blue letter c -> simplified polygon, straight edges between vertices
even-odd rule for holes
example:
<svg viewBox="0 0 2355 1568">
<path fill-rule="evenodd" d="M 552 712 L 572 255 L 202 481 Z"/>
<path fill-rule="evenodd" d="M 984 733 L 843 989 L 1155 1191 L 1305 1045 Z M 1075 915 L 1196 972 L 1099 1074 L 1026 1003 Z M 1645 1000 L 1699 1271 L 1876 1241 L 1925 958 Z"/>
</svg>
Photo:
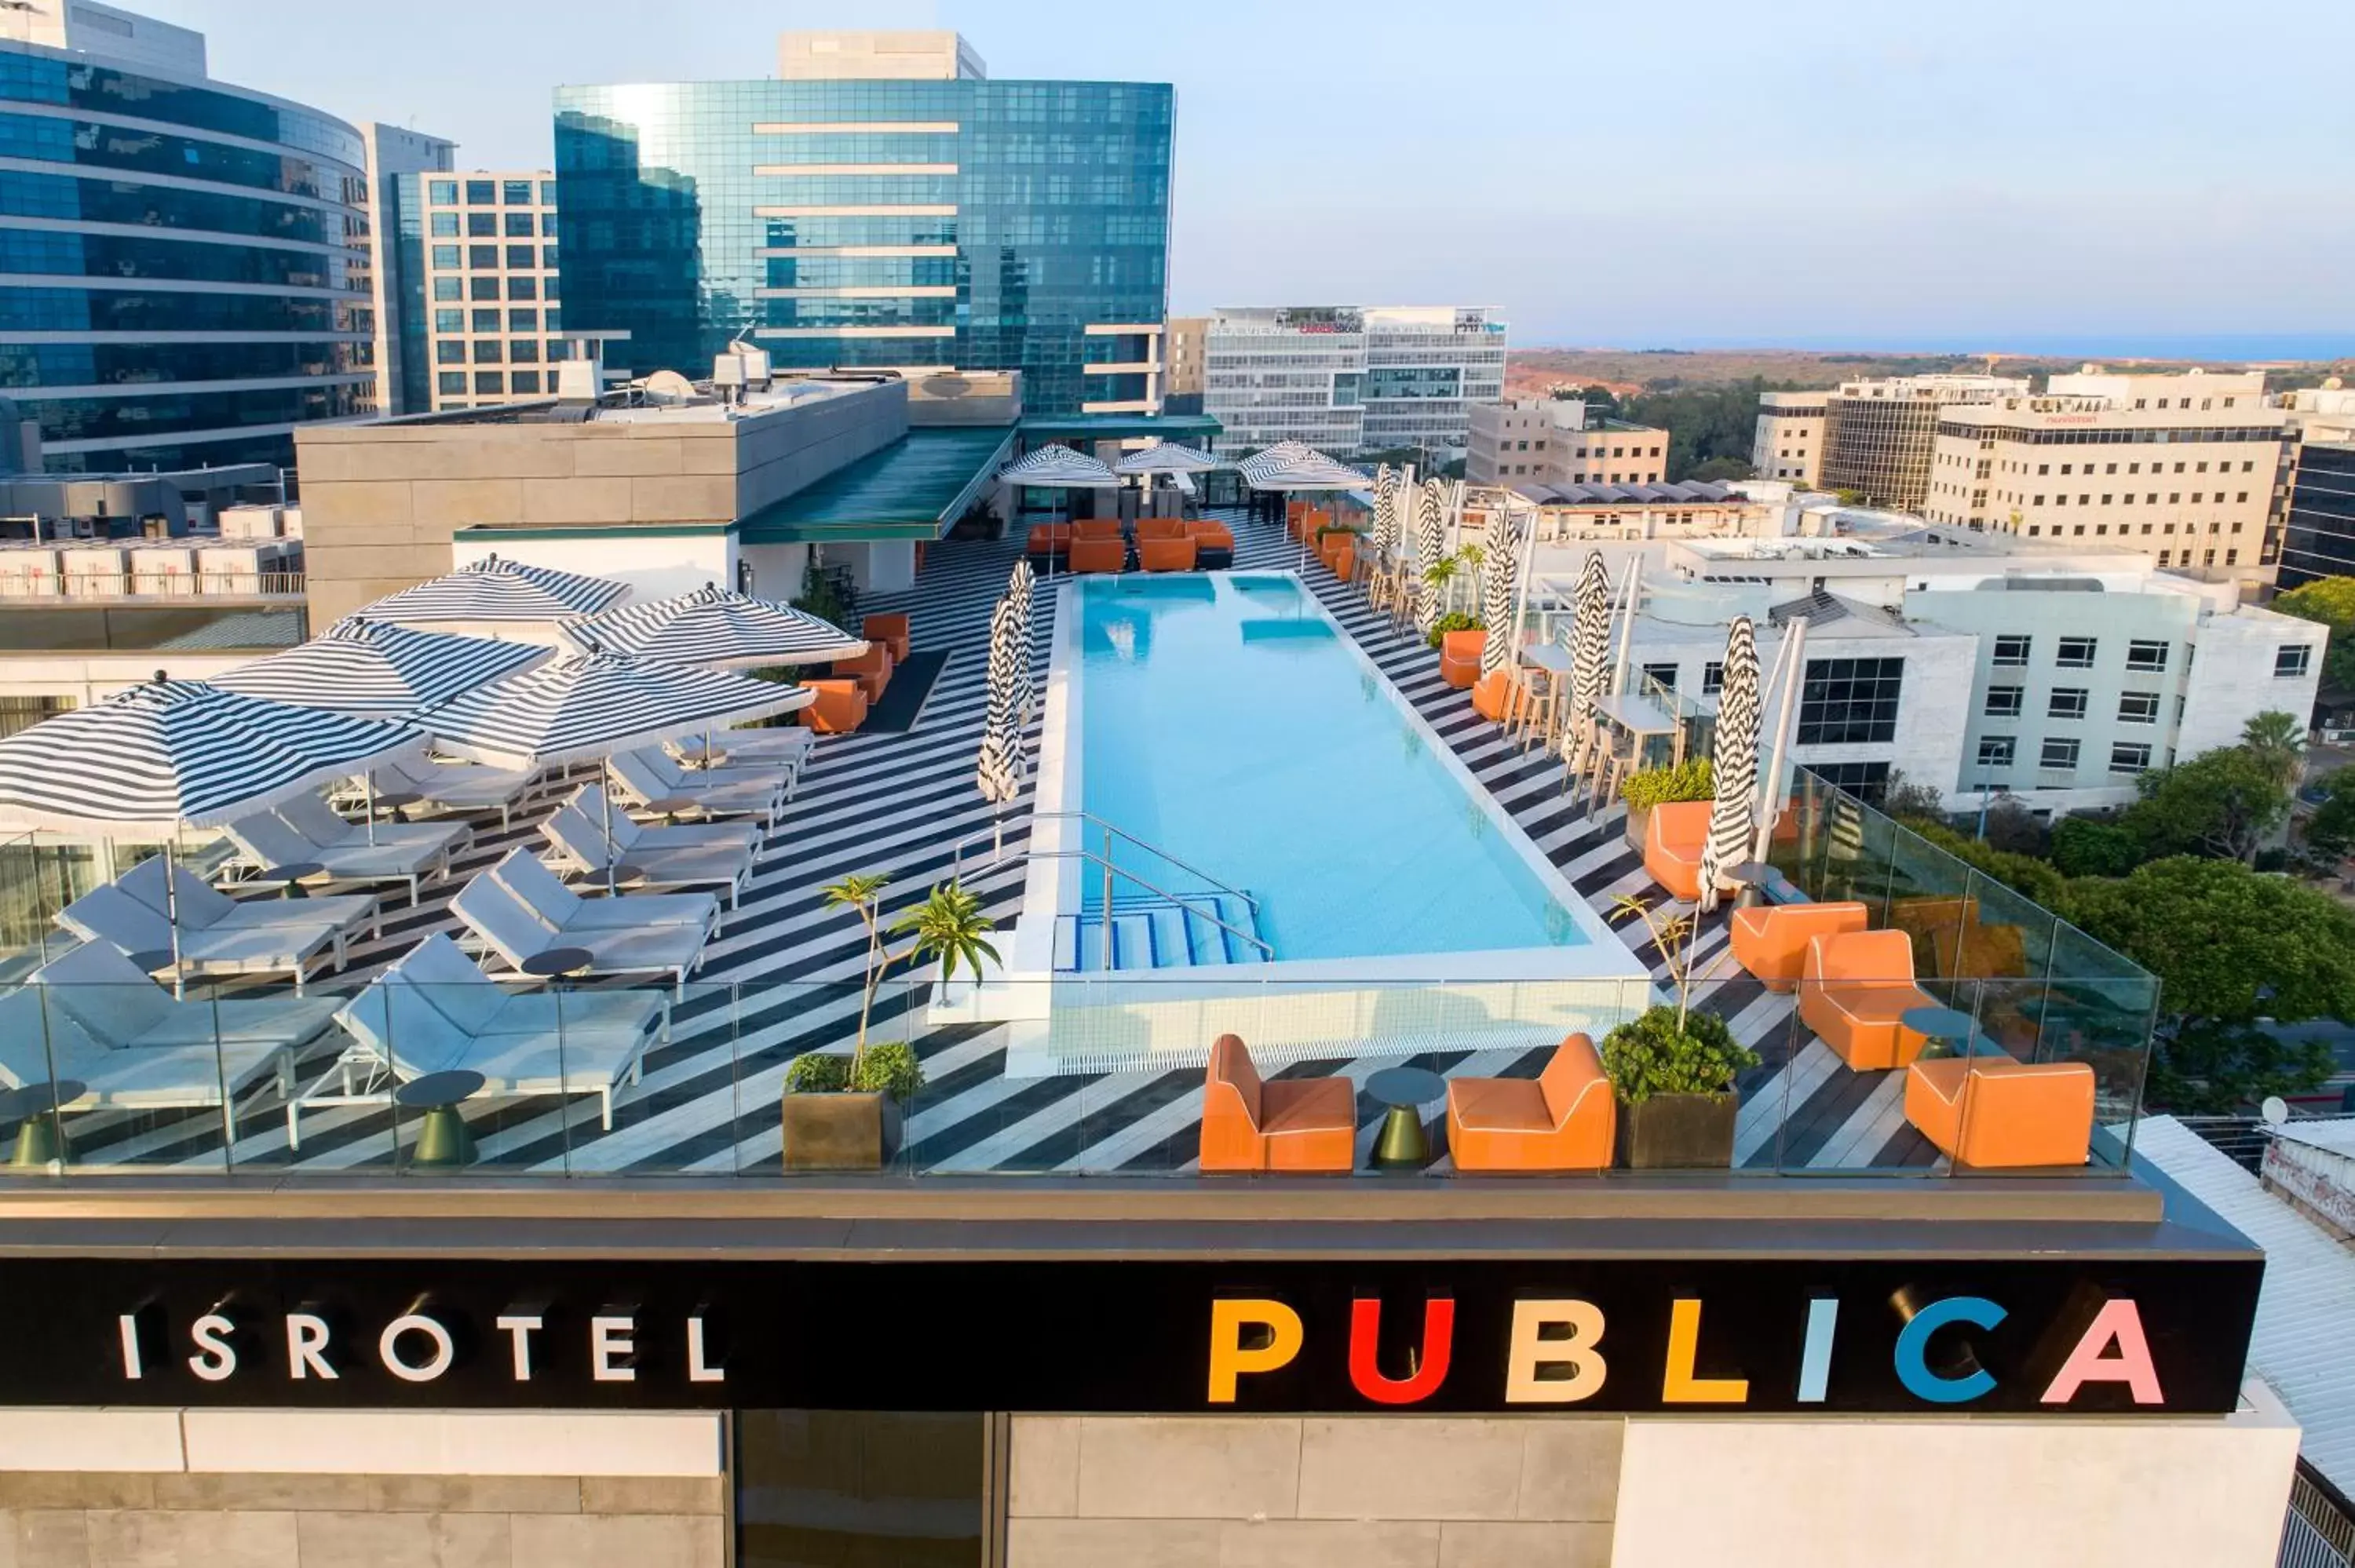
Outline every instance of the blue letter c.
<svg viewBox="0 0 2355 1568">
<path fill-rule="evenodd" d="M 1957 1297 L 1936 1300 L 1913 1318 L 1900 1332 L 1894 1353 L 1895 1372 L 1907 1392 L 1926 1402 L 1944 1404 L 1966 1403 L 1990 1393 L 1997 1385 L 1993 1375 L 1982 1368 L 1958 1378 L 1940 1377 L 1930 1371 L 1925 1359 L 1929 1339 L 1947 1324 L 1959 1321 L 1987 1330 L 1998 1326 L 2008 1315 L 2003 1308 L 1981 1297 Z"/>
</svg>

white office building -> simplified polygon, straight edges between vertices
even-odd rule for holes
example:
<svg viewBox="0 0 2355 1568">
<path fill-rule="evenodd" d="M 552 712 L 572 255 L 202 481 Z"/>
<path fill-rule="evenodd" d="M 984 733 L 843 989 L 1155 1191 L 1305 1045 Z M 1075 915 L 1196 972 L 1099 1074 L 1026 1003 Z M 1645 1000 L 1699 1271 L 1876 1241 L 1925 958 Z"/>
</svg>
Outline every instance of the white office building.
<svg viewBox="0 0 2355 1568">
<path fill-rule="evenodd" d="M 1327 306 L 1222 308 L 1209 317 L 1202 330 L 1202 410 L 1222 420 L 1220 455 L 1238 456 L 1289 439 L 1337 455 L 1414 449 L 1432 465 L 1463 456 L 1470 439 L 1472 406 L 1502 397 L 1507 325 L 1490 308 Z"/>
</svg>

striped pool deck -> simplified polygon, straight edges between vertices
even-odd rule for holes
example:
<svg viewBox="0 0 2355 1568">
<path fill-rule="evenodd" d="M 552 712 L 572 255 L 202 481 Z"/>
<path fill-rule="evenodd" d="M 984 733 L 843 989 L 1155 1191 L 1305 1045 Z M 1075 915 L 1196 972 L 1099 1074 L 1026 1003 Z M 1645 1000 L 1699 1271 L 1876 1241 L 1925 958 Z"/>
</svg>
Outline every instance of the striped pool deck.
<svg viewBox="0 0 2355 1568">
<path fill-rule="evenodd" d="M 847 1046 L 855 1033 L 866 943 L 855 916 L 825 906 L 819 889 L 849 872 L 881 872 L 892 880 L 886 914 L 916 902 L 1001 824 L 975 788 L 989 612 L 1021 550 L 1018 536 L 940 545 L 912 592 L 869 598 L 862 611 L 909 613 L 913 645 L 950 655 L 911 732 L 826 737 L 816 747 L 739 910 L 731 913 L 637 1084 L 617 1097 L 613 1128 L 602 1128 L 594 1097 L 510 1099 L 465 1106 L 484 1164 L 517 1172 L 721 1175 L 780 1170 L 779 1097 L 788 1063 L 808 1050 Z M 1199 1069 L 1008 1078 L 1006 1030 L 992 1024 L 922 1027 L 921 987 L 890 985 L 877 999 L 868 1038 L 911 1037 L 929 1083 L 907 1116 L 902 1163 L 919 1171 L 1146 1174 L 1189 1170 L 1199 1122 Z M 1735 1160 L 1742 1168 L 1834 1170 L 1931 1166 L 1936 1155 L 1902 1117 L 1902 1074 L 1854 1074 L 1796 1022 L 1790 997 L 1772 994 L 1725 962 L 1723 915 L 1705 918 L 1694 944 L 1696 970 L 1725 975 L 1695 987 L 1695 1005 L 1721 1015 L 1764 1060 L 1743 1078 Z M 1295 568 L 1337 620 L 1598 912 L 1625 894 L 1660 897 L 1624 839 L 1616 809 L 1590 816 L 1584 800 L 1563 792 L 1560 761 L 1509 741 L 1438 677 L 1437 659 L 1271 527 L 1231 514 L 1241 568 Z M 368 1171 L 395 1165 L 405 1131 L 384 1105 L 320 1106 L 302 1113 L 300 1151 L 292 1149 L 275 1090 L 241 1103 L 232 1160 L 237 1167 Z M 383 939 L 355 948 L 351 969 L 317 988 L 346 991 L 433 930 L 454 930 L 449 895 L 516 844 L 538 842 L 538 823 L 569 790 L 547 792 L 502 832 L 495 813 L 478 820 L 474 845 L 415 906 L 388 898 Z M 213 1112 L 76 1116 L 69 1124 L 79 1160 L 219 1170 L 223 1141 Z M 1547 1051 L 1436 1052 L 1410 1060 L 1444 1074 L 1535 1076 Z M 1360 1087 L 1361 1154 L 1369 1150 L 1381 1109 L 1361 1086 L 1395 1057 L 1304 1062 L 1280 1076 L 1345 1075 Z M 1021 911 L 1023 863 L 1015 854 L 967 878 L 1002 929 Z M 1001 822 L 1009 851 L 1028 842 L 1028 783 Z M 1055 596 L 1041 592 L 1032 643 L 1044 669 Z M 306 1088 L 331 1070 L 335 1049 L 324 1043 L 300 1067 Z"/>
</svg>

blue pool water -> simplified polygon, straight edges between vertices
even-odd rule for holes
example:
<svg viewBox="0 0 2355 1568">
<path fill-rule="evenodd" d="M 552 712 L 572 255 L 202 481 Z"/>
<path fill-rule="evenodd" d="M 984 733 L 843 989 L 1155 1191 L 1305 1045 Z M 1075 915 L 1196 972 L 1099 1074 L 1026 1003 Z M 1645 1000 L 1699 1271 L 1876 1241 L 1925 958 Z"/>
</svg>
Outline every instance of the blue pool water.
<svg viewBox="0 0 2355 1568">
<path fill-rule="evenodd" d="M 1281 961 L 1582 946 L 1587 936 L 1432 750 L 1387 682 L 1361 662 L 1293 577 L 1188 575 L 1084 579 L 1076 586 L 1082 808 L 1260 899 L 1263 929 Z M 1171 868 L 1140 861 L 1139 874 L 1158 882 Z"/>
</svg>

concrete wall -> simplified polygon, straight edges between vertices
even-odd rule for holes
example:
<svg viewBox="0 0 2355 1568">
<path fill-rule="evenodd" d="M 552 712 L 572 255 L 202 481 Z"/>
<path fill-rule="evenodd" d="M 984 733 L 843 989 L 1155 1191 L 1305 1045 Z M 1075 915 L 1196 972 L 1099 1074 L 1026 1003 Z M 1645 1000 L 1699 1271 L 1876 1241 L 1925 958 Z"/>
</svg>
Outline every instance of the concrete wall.
<svg viewBox="0 0 2355 1568">
<path fill-rule="evenodd" d="M 1114 1563 L 1168 1568 L 1601 1568 L 1609 1563 L 1624 1424 L 1611 1419 L 1378 1417 L 1151 1418 L 1018 1416 L 1013 1421 L 1007 1542 L 1009 1568 L 1096 1568 Z"/>
</svg>

